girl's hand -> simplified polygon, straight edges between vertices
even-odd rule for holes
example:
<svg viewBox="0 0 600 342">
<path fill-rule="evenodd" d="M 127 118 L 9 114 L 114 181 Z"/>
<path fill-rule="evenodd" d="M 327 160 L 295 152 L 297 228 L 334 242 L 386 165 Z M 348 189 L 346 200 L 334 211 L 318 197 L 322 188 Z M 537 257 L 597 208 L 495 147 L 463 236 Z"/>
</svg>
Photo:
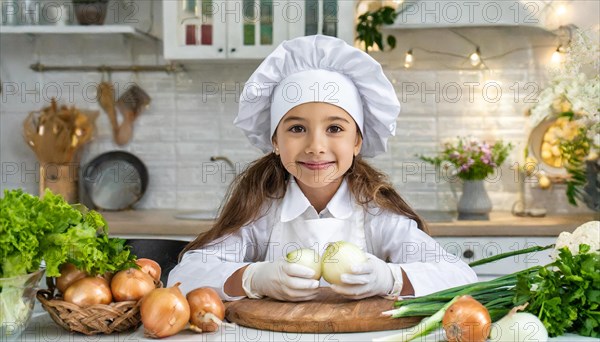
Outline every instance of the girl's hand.
<svg viewBox="0 0 600 342">
<path fill-rule="evenodd" d="M 289 263 L 282 257 L 273 262 L 259 262 L 249 265 L 244 272 L 242 281 L 242 285 L 246 294 L 250 298 L 261 298 L 265 296 L 284 301 L 307 301 L 315 298 L 318 293 L 319 281 L 312 279 L 315 271 L 305 266 L 295 263 Z"/>
<path fill-rule="evenodd" d="M 379 259 L 374 255 L 367 253 L 368 259 L 366 263 L 352 265 L 352 273 L 348 273 L 342 274 L 340 278 L 343 284 L 339 285 L 331 284 L 331 289 L 335 292 L 342 295 L 347 298 L 354 299 L 360 299 L 378 295 L 384 296 L 389 294 L 395 286 L 395 280 L 391 270 L 387 263 Z M 403 286 L 399 284 L 400 288 Z"/>
</svg>

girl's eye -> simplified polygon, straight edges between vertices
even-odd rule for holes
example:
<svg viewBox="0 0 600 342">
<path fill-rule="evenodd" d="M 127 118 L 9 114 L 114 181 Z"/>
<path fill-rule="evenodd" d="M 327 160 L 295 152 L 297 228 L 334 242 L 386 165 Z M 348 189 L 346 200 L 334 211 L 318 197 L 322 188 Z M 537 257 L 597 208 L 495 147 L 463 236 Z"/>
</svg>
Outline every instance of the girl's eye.
<svg viewBox="0 0 600 342">
<path fill-rule="evenodd" d="M 289 128 L 289 130 L 290 132 L 295 133 L 300 133 L 305 131 L 305 128 L 303 126 L 297 125 L 295 125 Z"/>
<path fill-rule="evenodd" d="M 330 126 L 327 131 L 330 133 L 338 133 L 343 131 L 343 128 L 339 126 L 337 126 L 333 125 L 335 126 Z"/>
</svg>

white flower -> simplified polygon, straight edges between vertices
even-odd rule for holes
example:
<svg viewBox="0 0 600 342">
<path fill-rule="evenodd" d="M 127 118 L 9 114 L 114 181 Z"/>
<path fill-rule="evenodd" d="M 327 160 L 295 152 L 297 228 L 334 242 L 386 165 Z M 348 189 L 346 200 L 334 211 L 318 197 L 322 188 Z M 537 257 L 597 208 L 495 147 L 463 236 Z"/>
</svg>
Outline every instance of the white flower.
<svg viewBox="0 0 600 342">
<path fill-rule="evenodd" d="M 593 44 L 583 32 L 577 31 L 571 44 L 567 49 L 566 59 L 562 67 L 549 69 L 551 78 L 548 86 L 540 92 L 537 104 L 530 110 L 530 124 L 533 128 L 546 119 L 551 119 L 565 111 L 562 105 L 566 99 L 572 106 L 571 110 L 580 116 L 595 116 L 600 108 L 600 77 L 597 72 L 600 49 L 597 44 Z M 595 76 L 589 80 L 583 69 L 587 66 L 593 66 Z"/>
</svg>

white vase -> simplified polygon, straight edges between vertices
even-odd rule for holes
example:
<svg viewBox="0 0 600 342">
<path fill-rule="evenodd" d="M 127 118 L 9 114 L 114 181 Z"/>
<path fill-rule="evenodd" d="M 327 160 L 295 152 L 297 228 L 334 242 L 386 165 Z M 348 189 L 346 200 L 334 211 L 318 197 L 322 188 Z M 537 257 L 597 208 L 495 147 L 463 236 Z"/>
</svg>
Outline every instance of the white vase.
<svg viewBox="0 0 600 342">
<path fill-rule="evenodd" d="M 458 216 L 458 220 L 489 220 L 489 214 L 492 209 L 492 203 L 485 188 L 483 180 L 465 180 L 463 183 L 463 191 L 457 206 Z"/>
</svg>

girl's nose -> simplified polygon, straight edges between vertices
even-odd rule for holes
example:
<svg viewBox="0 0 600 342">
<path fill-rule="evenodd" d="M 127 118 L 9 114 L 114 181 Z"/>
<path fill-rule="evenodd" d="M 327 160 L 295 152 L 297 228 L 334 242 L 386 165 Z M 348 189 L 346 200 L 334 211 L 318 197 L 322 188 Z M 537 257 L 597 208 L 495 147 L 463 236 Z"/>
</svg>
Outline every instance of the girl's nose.
<svg viewBox="0 0 600 342">
<path fill-rule="evenodd" d="M 326 141 L 325 137 L 321 134 L 316 133 L 318 134 L 313 133 L 308 136 L 308 139 L 305 151 L 305 153 L 310 154 L 317 154 L 324 153 L 326 150 Z"/>
</svg>

